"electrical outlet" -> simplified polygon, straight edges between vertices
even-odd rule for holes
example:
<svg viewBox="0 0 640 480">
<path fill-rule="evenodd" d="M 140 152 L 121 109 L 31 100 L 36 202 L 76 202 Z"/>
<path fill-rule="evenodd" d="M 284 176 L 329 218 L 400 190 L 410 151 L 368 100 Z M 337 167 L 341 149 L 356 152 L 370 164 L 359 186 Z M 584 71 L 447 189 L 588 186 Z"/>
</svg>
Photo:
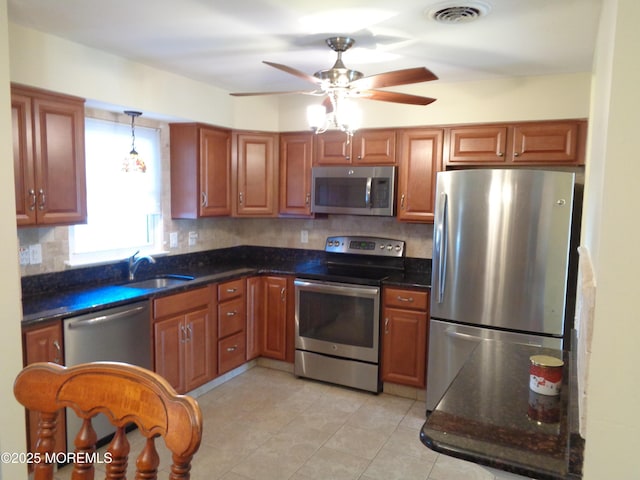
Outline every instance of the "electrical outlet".
<svg viewBox="0 0 640 480">
<path fill-rule="evenodd" d="M 32 264 L 41 264 L 42 262 L 42 249 L 40 244 L 29 245 L 29 262 Z"/>
<path fill-rule="evenodd" d="M 300 235 L 300 239 L 301 243 L 308 243 L 308 230 L 301 230 Z"/>
<path fill-rule="evenodd" d="M 188 245 L 191 246 L 195 246 L 197 242 L 198 235 L 197 232 L 191 231 L 188 236 Z"/>
<path fill-rule="evenodd" d="M 22 247 L 19 247 L 19 261 L 20 265 L 26 265 L 30 264 L 29 248 L 24 246 L 20 246 Z"/>
<path fill-rule="evenodd" d="M 170 232 L 169 237 L 169 247 L 172 248 L 177 248 L 178 246 L 178 232 Z"/>
</svg>

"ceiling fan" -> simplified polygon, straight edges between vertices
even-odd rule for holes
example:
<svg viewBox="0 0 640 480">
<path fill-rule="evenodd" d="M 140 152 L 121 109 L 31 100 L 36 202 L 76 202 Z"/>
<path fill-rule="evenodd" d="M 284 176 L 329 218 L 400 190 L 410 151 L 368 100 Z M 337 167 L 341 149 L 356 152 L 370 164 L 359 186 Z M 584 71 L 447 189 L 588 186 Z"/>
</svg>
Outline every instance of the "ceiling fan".
<svg viewBox="0 0 640 480">
<path fill-rule="evenodd" d="M 234 96 L 272 95 L 283 94 L 304 94 L 321 96 L 326 94 L 323 104 L 329 112 L 335 108 L 339 100 L 348 97 L 362 98 L 388 102 L 418 105 L 428 105 L 437 99 L 402 93 L 379 90 L 381 88 L 438 80 L 438 77 L 425 67 L 419 67 L 393 71 L 367 76 L 358 71 L 346 68 L 342 60 L 342 54 L 355 44 L 355 40 L 350 37 L 332 37 L 325 40 L 327 45 L 337 53 L 337 59 L 333 67 L 327 70 L 321 70 L 310 75 L 294 68 L 281 64 L 266 61 L 262 62 L 315 85 L 316 90 L 306 91 L 261 92 L 230 93 Z"/>
</svg>

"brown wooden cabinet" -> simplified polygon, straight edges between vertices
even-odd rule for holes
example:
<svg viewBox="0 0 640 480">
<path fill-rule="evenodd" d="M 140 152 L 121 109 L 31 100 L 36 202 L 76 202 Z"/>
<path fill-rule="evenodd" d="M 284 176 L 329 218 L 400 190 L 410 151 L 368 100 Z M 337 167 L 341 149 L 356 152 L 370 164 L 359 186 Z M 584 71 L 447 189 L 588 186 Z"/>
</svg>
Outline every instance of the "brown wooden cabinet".
<svg viewBox="0 0 640 480">
<path fill-rule="evenodd" d="M 445 162 L 447 166 L 496 165 L 579 165 L 584 163 L 584 154 L 586 134 L 586 120 L 527 122 L 512 124 L 500 124 L 478 125 L 454 127 L 447 129 L 448 141 Z"/>
<path fill-rule="evenodd" d="M 231 215 L 231 131 L 196 123 L 170 124 L 171 214 L 173 218 L 195 218 Z"/>
<path fill-rule="evenodd" d="M 399 132 L 399 153 L 397 208 L 397 218 L 402 221 L 432 223 L 434 218 L 434 203 L 436 174 L 441 169 L 442 161 L 443 129 L 406 129 Z"/>
<path fill-rule="evenodd" d="M 383 293 L 383 316 L 384 320 L 382 342 L 382 377 L 383 381 L 421 388 L 425 387 L 426 381 L 429 296 L 428 291 L 392 288 L 386 287 Z"/>
<path fill-rule="evenodd" d="M 350 141 L 344 132 L 338 131 L 329 131 L 316 135 L 314 165 L 396 165 L 396 129 L 370 129 L 356 131 Z"/>
<path fill-rule="evenodd" d="M 84 99 L 16 85 L 11 86 L 12 105 L 12 124 L 17 226 L 44 225 L 64 225 L 85 223 L 87 219 L 84 132 Z"/>
<path fill-rule="evenodd" d="M 286 360 L 287 356 L 287 320 L 289 293 L 287 277 L 271 276 L 263 277 L 264 285 L 264 311 L 265 313 L 262 331 L 263 333 L 262 356 L 280 360 Z"/>
<path fill-rule="evenodd" d="M 245 363 L 246 359 L 246 298 L 245 293 L 246 289 L 245 278 L 241 278 L 218 284 L 218 375 L 223 374 Z"/>
<path fill-rule="evenodd" d="M 279 211 L 280 215 L 310 217 L 311 213 L 311 175 L 313 148 L 313 134 L 309 132 L 281 133 L 279 153 L 280 159 L 279 172 L 280 176 L 279 189 L 280 194 Z"/>
<path fill-rule="evenodd" d="M 292 295 L 294 291 L 293 276 L 271 276 L 257 276 L 247 279 L 247 360 L 261 356 L 293 363 L 295 354 L 294 338 L 295 318 L 295 307 Z"/>
<path fill-rule="evenodd" d="M 62 325 L 60 321 L 43 326 L 36 326 L 24 329 L 22 334 L 23 340 L 23 362 L 24 366 L 38 362 L 52 362 L 60 364 L 64 364 L 63 340 Z M 63 409 L 58 413 L 55 440 L 56 448 L 56 452 L 66 452 L 66 435 L 65 414 Z M 28 451 L 35 452 L 35 442 L 38 425 L 39 413 L 27 411 L 27 433 Z"/>
<path fill-rule="evenodd" d="M 216 373 L 216 315 L 214 307 L 216 296 L 215 286 L 211 286 L 155 299 L 153 303 L 154 315 L 154 349 L 155 371 L 164 377 L 180 393 L 188 392 L 214 378 Z"/>
<path fill-rule="evenodd" d="M 233 148 L 235 189 L 234 215 L 256 217 L 277 215 L 278 185 L 278 134 L 258 132 L 234 132 Z"/>
</svg>

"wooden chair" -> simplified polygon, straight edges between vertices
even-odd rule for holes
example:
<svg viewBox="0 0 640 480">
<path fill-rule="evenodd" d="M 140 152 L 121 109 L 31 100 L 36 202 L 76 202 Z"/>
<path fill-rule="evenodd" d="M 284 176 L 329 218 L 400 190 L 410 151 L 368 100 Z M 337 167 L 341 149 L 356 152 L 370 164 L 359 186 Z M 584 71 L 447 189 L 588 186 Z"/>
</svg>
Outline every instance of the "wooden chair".
<svg viewBox="0 0 640 480">
<path fill-rule="evenodd" d="M 75 439 L 75 460 L 72 475 L 73 480 L 93 480 L 96 434 L 91 424 L 91 418 L 99 413 L 104 413 L 116 428 L 116 432 L 105 453 L 106 478 L 110 480 L 125 480 L 130 446 L 125 433 L 125 427 L 133 421 L 146 439 L 144 448 L 137 458 L 135 479 L 157 479 L 159 458 L 154 441 L 155 437 L 161 436 L 172 453 L 170 480 L 186 480 L 190 478 L 191 461 L 200 444 L 202 432 L 202 418 L 200 409 L 196 401 L 190 397 L 177 394 L 168 382 L 154 372 L 128 364 L 112 362 L 94 362 L 66 368 L 52 363 L 34 363 L 24 368 L 17 377 L 14 386 L 14 394 L 18 401 L 28 409 L 40 412 L 35 458 L 42 462 L 53 458 L 57 411 L 63 407 L 71 407 L 83 420 L 83 424 Z M 34 480 L 53 480 L 54 463 L 37 463 L 34 468 Z"/>
</svg>

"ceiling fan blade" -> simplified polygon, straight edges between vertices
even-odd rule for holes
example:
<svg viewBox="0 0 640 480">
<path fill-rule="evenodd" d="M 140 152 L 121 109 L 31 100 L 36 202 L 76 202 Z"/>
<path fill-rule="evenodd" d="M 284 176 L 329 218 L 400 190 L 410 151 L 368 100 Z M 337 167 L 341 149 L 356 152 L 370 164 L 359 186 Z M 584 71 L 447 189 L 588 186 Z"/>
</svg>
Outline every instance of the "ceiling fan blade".
<svg viewBox="0 0 640 480">
<path fill-rule="evenodd" d="M 283 91 L 261 92 L 238 92 L 230 93 L 230 95 L 235 96 L 250 96 L 271 95 L 278 95 L 297 94 L 301 94 L 318 95 L 322 92 L 314 91 Z"/>
<path fill-rule="evenodd" d="M 291 67 L 281 64 L 265 61 L 263 63 L 288 73 L 308 82 L 318 85 L 322 84 L 322 80 L 314 76 L 301 71 Z"/>
<path fill-rule="evenodd" d="M 376 90 L 365 90 L 359 92 L 353 96 L 374 100 L 405 104 L 422 105 L 427 105 L 437 100 L 429 97 L 425 97 L 402 93 Z"/>
<path fill-rule="evenodd" d="M 356 88 L 368 89 L 389 87 L 437 80 L 439 78 L 432 72 L 424 67 L 417 67 L 408 69 L 392 71 L 369 76 L 351 82 L 350 86 Z"/>
</svg>

